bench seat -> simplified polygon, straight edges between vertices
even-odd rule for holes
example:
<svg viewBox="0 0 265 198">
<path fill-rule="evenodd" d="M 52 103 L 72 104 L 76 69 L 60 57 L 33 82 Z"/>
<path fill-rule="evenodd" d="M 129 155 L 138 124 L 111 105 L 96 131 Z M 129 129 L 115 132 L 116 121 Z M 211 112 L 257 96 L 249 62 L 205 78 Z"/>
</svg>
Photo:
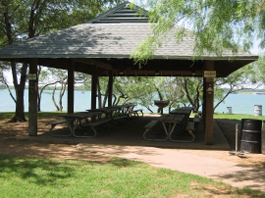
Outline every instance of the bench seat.
<svg viewBox="0 0 265 198">
<path fill-rule="evenodd" d="M 103 118 L 105 119 L 102 119 L 91 122 L 90 122 L 86 125 L 90 127 L 90 129 L 95 133 L 92 135 L 76 135 L 75 131 L 73 134 L 74 137 L 81 137 L 92 138 L 96 137 L 97 133 L 98 133 L 95 127 L 105 124 L 109 125 L 108 126 L 108 130 L 110 128 L 110 124 L 108 123 L 113 119 L 107 118 Z"/>
<path fill-rule="evenodd" d="M 116 121 L 122 119 L 128 118 L 128 116 L 126 115 L 118 115 L 120 116 L 115 116 L 111 118 L 112 120 Z"/>
<path fill-rule="evenodd" d="M 143 129 L 150 130 L 151 130 L 153 126 L 157 124 L 158 120 L 153 120 L 151 121 L 143 127 L 145 128 Z"/>
<path fill-rule="evenodd" d="M 144 126 L 145 131 L 143 135 L 143 137 L 145 140 L 152 141 L 165 141 L 168 139 L 168 135 L 165 139 L 154 139 L 148 138 L 146 137 L 147 133 L 152 132 L 152 128 L 160 121 L 157 120 L 153 120 L 151 121 Z"/>
<path fill-rule="evenodd" d="M 52 136 L 61 137 L 69 137 L 73 135 L 75 137 L 83 137 L 92 138 L 96 136 L 97 134 L 97 130 L 94 128 L 96 127 L 103 124 L 107 123 L 111 121 L 112 120 L 108 118 L 104 118 L 104 119 L 97 120 L 93 122 L 88 122 L 86 125 L 86 127 L 88 127 L 95 133 L 92 135 L 77 135 L 75 132 L 75 130 L 77 126 L 77 124 L 73 124 L 69 122 L 68 123 L 66 119 L 58 121 L 50 122 L 51 126 L 50 131 L 49 131 Z M 69 129 L 70 129 L 70 133 L 66 135 L 61 135 L 52 133 L 52 131 L 57 124 L 67 124 Z M 85 128 L 84 126 L 83 128 Z M 110 125 L 109 126 L 110 128 Z"/>
<path fill-rule="evenodd" d="M 51 127 L 51 131 L 57 124 L 62 124 L 67 123 L 67 120 L 62 120 L 58 121 L 50 122 L 52 129 Z"/>
<path fill-rule="evenodd" d="M 56 125 L 61 124 L 67 124 L 67 120 L 59 120 L 61 121 L 57 121 L 49 122 L 50 125 L 51 123 L 51 127 L 49 131 L 50 135 L 54 136 L 63 137 L 70 137 L 72 134 L 71 133 L 66 135 L 57 135 L 52 133 L 52 131 L 55 127 Z"/>
<path fill-rule="evenodd" d="M 171 135 L 173 134 L 170 134 L 169 139 L 174 142 L 188 142 L 186 143 L 191 142 L 193 142 L 195 140 L 195 136 L 193 132 L 194 132 L 196 128 L 195 126 L 195 122 L 194 121 L 191 121 L 187 122 L 185 129 L 191 136 L 193 138 L 190 140 L 180 140 L 172 139 Z"/>
</svg>

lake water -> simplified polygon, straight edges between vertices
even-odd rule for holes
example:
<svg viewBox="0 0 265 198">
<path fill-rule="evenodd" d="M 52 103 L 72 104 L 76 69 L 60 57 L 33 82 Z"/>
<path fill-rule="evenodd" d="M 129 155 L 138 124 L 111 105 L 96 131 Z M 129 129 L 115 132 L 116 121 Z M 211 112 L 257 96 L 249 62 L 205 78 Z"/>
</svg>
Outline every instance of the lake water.
<svg viewBox="0 0 265 198">
<path fill-rule="evenodd" d="M 215 113 L 227 113 L 227 107 L 232 107 L 232 114 L 254 114 L 254 105 L 262 105 L 262 115 L 265 115 L 265 95 L 249 94 L 231 94 L 226 98 L 225 102 L 220 104 L 215 111 Z M 90 91 L 75 91 L 74 96 L 74 102 L 75 100 L 74 107 L 75 111 L 83 111 L 90 108 L 90 98 L 91 96 Z M 11 98 L 7 89 L 0 89 L 0 112 L 15 112 L 15 104 Z M 41 104 L 41 110 L 45 112 L 49 112 L 56 111 L 56 109 L 52 101 L 52 96 L 50 90 L 43 92 Z M 25 111 L 29 110 L 28 109 L 28 90 L 25 90 Z M 67 91 L 63 99 L 63 103 L 64 111 L 68 110 L 67 109 Z M 144 112 L 148 112 L 148 110 L 140 106 L 135 107 L 138 108 L 143 108 Z M 151 109 L 156 112 L 157 107 L 155 106 Z M 168 112 L 166 108 L 163 112 Z M 58 99 L 58 97 L 55 98 Z"/>
</svg>

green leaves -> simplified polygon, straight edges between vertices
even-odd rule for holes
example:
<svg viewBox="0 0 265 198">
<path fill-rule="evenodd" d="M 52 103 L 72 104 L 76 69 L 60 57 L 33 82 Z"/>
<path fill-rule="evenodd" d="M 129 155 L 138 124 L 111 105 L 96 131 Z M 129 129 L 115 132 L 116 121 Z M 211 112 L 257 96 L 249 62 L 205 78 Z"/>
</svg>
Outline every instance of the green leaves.
<svg viewBox="0 0 265 198">
<path fill-rule="evenodd" d="M 265 3 L 258 1 L 232 0 L 191 0 L 187 1 L 177 0 L 148 0 L 147 3 L 149 10 L 149 18 L 151 23 L 156 23 L 152 26 L 153 33 L 150 37 L 145 39 L 143 43 L 137 47 L 136 51 L 132 54 L 132 58 L 136 61 L 144 63 L 149 59 L 152 59 L 156 51 L 161 43 L 162 39 L 172 28 L 176 24 L 182 27 L 185 27 L 194 31 L 195 39 L 194 57 L 200 57 L 204 54 L 220 57 L 228 50 L 230 50 L 235 53 L 240 49 L 248 50 L 252 47 L 254 38 L 260 39 L 260 47 L 265 48 Z M 176 32 L 177 43 L 183 38 L 183 32 Z"/>
</svg>

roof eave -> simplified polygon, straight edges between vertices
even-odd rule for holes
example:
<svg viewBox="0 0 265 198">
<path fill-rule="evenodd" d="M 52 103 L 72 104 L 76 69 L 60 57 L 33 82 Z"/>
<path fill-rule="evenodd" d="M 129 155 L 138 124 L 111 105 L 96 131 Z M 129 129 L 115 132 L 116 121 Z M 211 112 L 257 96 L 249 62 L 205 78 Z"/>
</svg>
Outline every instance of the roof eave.
<svg viewBox="0 0 265 198">
<path fill-rule="evenodd" d="M 127 59 L 131 59 L 130 55 L 126 55 L 108 54 L 81 54 L 42 54 L 22 55 L 24 54 L 18 55 L 19 54 L 14 55 L 10 54 L 11 55 L 0 55 L 0 60 L 11 59 L 21 59 L 26 58 L 24 59 L 33 58 L 54 58 L 52 59 L 61 58 L 108 58 Z M 152 59 L 161 59 L 182 60 L 210 60 L 214 61 L 225 60 L 231 61 L 236 60 L 250 60 L 254 61 L 258 60 L 259 56 L 233 56 L 213 57 L 205 56 L 203 57 L 195 58 L 192 56 L 169 56 L 157 55 Z"/>
</svg>

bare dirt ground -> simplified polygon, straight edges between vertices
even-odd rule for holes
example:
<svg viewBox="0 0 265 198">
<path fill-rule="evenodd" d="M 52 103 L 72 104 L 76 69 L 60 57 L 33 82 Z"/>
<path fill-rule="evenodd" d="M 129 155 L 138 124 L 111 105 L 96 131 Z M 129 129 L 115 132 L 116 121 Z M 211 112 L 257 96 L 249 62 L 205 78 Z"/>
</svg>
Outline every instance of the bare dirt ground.
<svg viewBox="0 0 265 198">
<path fill-rule="evenodd" d="M 42 142 L 35 142 L 19 140 L 12 138 L 18 135 L 27 135 L 28 127 L 28 123 L 9 123 L 7 118 L 0 122 L 0 154 L 23 157 L 23 156 L 28 157 L 56 158 L 63 159 L 76 159 L 92 161 L 99 161 L 103 162 L 108 160 L 108 156 L 105 156 L 99 153 L 88 152 L 80 150 L 77 145 L 61 144 L 54 144 Z M 244 155 L 244 159 L 237 156 L 231 156 L 228 151 L 202 150 L 188 150 L 184 149 L 180 151 L 202 156 L 206 156 L 211 158 L 215 158 L 227 161 L 231 161 L 237 163 L 244 164 L 252 166 L 256 166 L 265 168 L 265 155 L 259 154 L 248 154 Z M 234 134 L 236 121 L 235 121 L 221 119 L 216 121 L 223 132 L 229 143 L 232 149 L 234 148 L 235 136 Z M 48 132 L 50 125 L 46 124 L 52 119 L 43 119 L 38 122 L 38 127 L 40 132 Z"/>
</svg>

